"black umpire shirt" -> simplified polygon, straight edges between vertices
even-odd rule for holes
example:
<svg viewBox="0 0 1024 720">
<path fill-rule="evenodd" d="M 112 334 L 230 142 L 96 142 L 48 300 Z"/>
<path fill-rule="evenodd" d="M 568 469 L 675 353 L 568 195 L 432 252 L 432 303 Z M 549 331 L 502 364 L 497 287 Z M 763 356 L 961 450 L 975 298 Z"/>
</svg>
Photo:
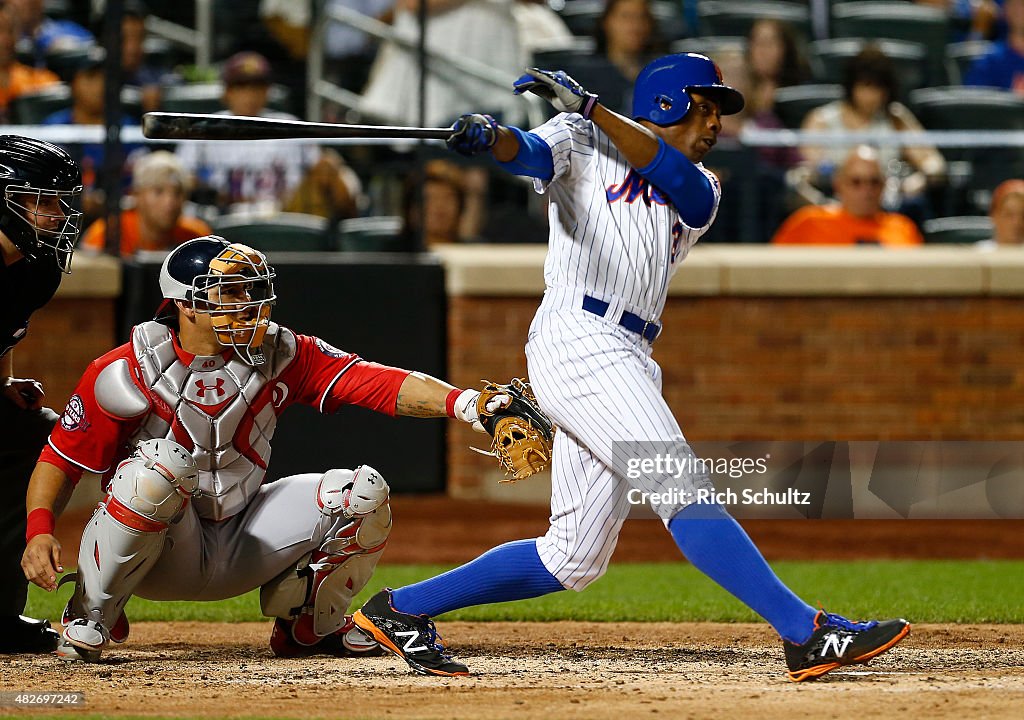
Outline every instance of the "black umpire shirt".
<svg viewBox="0 0 1024 720">
<path fill-rule="evenodd" d="M 31 262 L 24 258 L 8 266 L 0 258 L 0 357 L 6 353 L 25 336 L 31 314 L 46 304 L 52 298 L 60 284 L 62 277 L 62 273 L 53 258 L 43 257 L 38 260 Z"/>
</svg>

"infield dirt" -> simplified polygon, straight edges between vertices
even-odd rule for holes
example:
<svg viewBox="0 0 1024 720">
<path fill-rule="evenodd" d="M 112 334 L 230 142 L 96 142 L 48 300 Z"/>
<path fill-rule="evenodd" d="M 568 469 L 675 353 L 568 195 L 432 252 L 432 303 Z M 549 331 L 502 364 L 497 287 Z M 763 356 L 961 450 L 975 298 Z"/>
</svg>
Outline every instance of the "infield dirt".
<svg viewBox="0 0 1024 720">
<path fill-rule="evenodd" d="M 99 665 L 70 664 L 51 656 L 2 659 L 4 689 L 35 691 L 84 691 L 86 700 L 81 710 L 59 710 L 61 716 L 74 717 L 78 712 L 107 716 L 355 718 L 527 718 L 612 718 L 620 720 L 637 717 L 786 719 L 799 718 L 1019 718 L 1024 699 L 1024 626 L 918 626 L 904 643 L 868 665 L 836 671 L 821 680 L 797 685 L 785 680 L 779 644 L 765 626 L 740 624 L 452 623 L 442 626 L 449 642 L 475 674 L 468 678 L 437 679 L 411 675 L 404 663 L 392 657 L 276 659 L 266 646 L 269 624 L 139 623 L 127 644 L 110 648 Z"/>
<path fill-rule="evenodd" d="M 690 623 L 440 623 L 446 641 L 475 674 L 468 678 L 440 679 L 411 675 L 404 663 L 392 657 L 276 659 L 267 648 L 268 623 L 137 623 L 126 645 L 112 647 L 98 665 L 68 664 L 52 656 L 0 658 L 2 690 L 85 692 L 86 704 L 80 709 L 18 710 L 19 718 L 36 714 L 215 718 L 219 717 L 525 719 L 573 718 L 627 720 L 638 717 L 792 720 L 796 718 L 902 718 L 906 720 L 1020 718 L 1024 704 L 1024 626 L 916 625 L 909 639 L 868 665 L 836 671 L 817 682 L 794 684 L 785 679 L 781 645 L 765 625 Z M 763 521 L 743 523 L 769 559 L 845 559 L 880 557 L 1019 558 L 1024 556 L 1024 521 Z M 545 532 L 545 508 L 404 496 L 393 498 L 396 522 L 384 562 L 461 563 L 497 543 Z M 626 522 L 613 562 L 678 560 L 678 553 L 659 522 Z M 87 512 L 61 519 L 58 529 L 67 554 L 73 557 Z"/>
</svg>

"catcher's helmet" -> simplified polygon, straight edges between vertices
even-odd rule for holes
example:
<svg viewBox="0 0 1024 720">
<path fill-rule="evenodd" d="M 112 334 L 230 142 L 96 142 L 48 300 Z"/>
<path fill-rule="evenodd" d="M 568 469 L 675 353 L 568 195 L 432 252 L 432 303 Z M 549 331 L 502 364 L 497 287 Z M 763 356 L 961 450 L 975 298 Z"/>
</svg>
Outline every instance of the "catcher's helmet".
<svg viewBox="0 0 1024 720">
<path fill-rule="evenodd" d="M 660 126 L 671 125 L 683 119 L 690 107 L 689 91 L 698 91 L 718 101 L 723 115 L 739 113 L 744 108 L 744 97 L 738 90 L 724 84 L 721 72 L 716 63 L 704 55 L 693 53 L 680 53 L 665 56 L 652 61 L 641 70 L 635 83 L 633 95 L 633 119 L 647 119 Z"/>
<path fill-rule="evenodd" d="M 0 229 L 28 261 L 36 261 L 46 257 L 54 258 L 62 272 L 69 273 L 74 247 L 80 228 L 81 212 L 74 209 L 74 203 L 82 189 L 81 172 L 76 162 L 62 149 L 49 143 L 21 136 L 1 135 L 0 140 L 0 190 L 3 194 L 3 201 L 0 205 Z"/>
<path fill-rule="evenodd" d="M 210 315 L 212 325 L 220 343 L 234 349 L 244 361 L 254 365 L 264 363 L 261 345 L 269 323 L 272 306 L 276 300 L 273 283 L 275 273 L 262 253 L 245 245 L 227 242 L 223 237 L 211 235 L 187 241 L 170 252 L 161 266 L 160 287 L 164 299 L 155 316 L 155 320 L 164 320 L 176 316 L 172 303 L 178 299 L 190 305 L 196 312 Z"/>
</svg>

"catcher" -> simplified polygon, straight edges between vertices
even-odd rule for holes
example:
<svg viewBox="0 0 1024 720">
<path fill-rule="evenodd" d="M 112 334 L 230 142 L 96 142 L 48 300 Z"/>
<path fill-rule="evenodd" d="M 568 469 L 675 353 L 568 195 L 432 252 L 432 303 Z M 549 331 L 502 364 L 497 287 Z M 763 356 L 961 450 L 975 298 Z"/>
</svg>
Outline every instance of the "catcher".
<svg viewBox="0 0 1024 720">
<path fill-rule="evenodd" d="M 82 377 L 33 472 L 28 491 L 27 547 L 21 561 L 26 578 L 48 591 L 56 590 L 64 559 L 53 533 L 59 502 L 87 470 L 102 475 L 107 494 L 83 532 L 74 593 L 64 613 L 65 628 L 56 653 L 69 660 L 97 661 L 110 641 L 125 642 L 130 628 L 123 609 L 131 594 L 155 600 L 218 600 L 260 588 L 263 614 L 276 618 L 269 644 L 277 656 L 320 654 L 349 655 L 379 652 L 377 642 L 355 627 L 345 610 L 368 581 L 384 549 L 392 525 L 388 483 L 370 466 L 312 472 L 265 483 L 277 419 L 292 403 L 307 404 L 328 414 L 349 403 L 392 415 L 459 418 L 480 430 L 490 426 L 505 443 L 493 450 L 520 476 L 540 467 L 550 454 L 550 425 L 546 424 L 548 445 L 538 444 L 529 425 L 523 433 L 511 417 L 521 405 L 522 384 L 492 391 L 461 390 L 426 375 L 373 363 L 271 322 L 275 273 L 262 253 L 212 235 L 191 240 L 172 251 L 161 266 L 160 284 L 164 299 L 153 320 L 134 326 L 130 342 L 93 361 Z M 529 462 L 515 461 L 520 448 L 526 448 Z"/>
</svg>

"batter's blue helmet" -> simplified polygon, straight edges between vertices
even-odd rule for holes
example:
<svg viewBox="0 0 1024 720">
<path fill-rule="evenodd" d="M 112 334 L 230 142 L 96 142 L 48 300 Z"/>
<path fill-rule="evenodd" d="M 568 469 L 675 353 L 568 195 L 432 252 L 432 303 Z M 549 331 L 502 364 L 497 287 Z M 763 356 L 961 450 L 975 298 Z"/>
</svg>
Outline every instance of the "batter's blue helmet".
<svg viewBox="0 0 1024 720">
<path fill-rule="evenodd" d="M 718 101 L 723 115 L 739 113 L 744 108 L 744 97 L 738 90 L 724 84 L 720 69 L 708 56 L 694 53 L 679 53 L 665 56 L 652 61 L 641 70 L 635 83 L 633 95 L 633 119 L 647 119 L 660 126 L 671 125 L 683 119 L 690 107 L 690 98 L 688 91 L 697 91 Z"/>
</svg>

